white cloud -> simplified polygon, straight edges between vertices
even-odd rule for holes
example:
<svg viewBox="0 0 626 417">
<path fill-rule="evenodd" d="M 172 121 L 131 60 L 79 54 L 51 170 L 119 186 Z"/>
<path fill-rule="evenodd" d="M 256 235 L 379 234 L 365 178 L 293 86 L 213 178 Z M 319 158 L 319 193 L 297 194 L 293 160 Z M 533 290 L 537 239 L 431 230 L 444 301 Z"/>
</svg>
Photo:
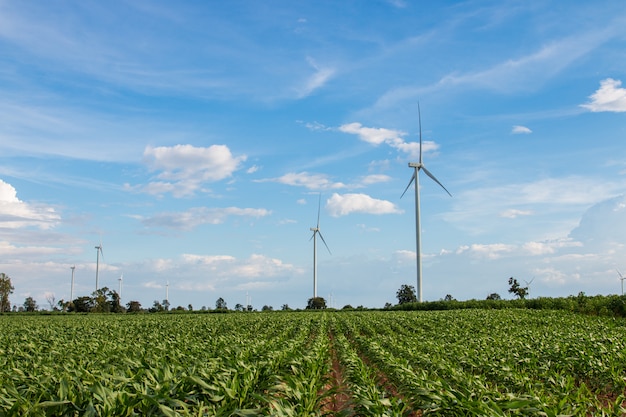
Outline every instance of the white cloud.
<svg viewBox="0 0 626 417">
<path fill-rule="evenodd" d="M 528 134 L 532 133 L 532 130 L 529 128 L 524 126 L 518 125 L 513 125 L 511 133 L 514 134 Z"/>
<path fill-rule="evenodd" d="M 305 82 L 303 86 L 298 89 L 298 98 L 303 98 L 308 96 L 316 90 L 320 88 L 325 85 L 328 81 L 335 74 L 335 70 L 331 68 L 325 67 L 320 67 L 311 57 L 307 57 L 307 61 L 309 64 L 315 71 Z"/>
<path fill-rule="evenodd" d="M 242 208 L 233 207 L 221 208 L 196 207 L 183 212 L 176 212 L 160 213 L 147 218 L 139 217 L 143 224 L 149 227 L 163 227 L 181 230 L 190 230 L 203 224 L 220 224 L 224 222 L 227 217 L 234 216 L 259 218 L 270 215 L 271 211 L 264 209 Z"/>
<path fill-rule="evenodd" d="M 159 181 L 152 182 L 142 189 L 146 192 L 156 194 L 170 192 L 176 197 L 191 195 L 199 189 L 203 183 L 220 181 L 231 176 L 247 158 L 245 155 L 234 157 L 227 145 L 212 145 L 208 147 L 195 147 L 191 145 L 178 145 L 170 147 L 146 147 L 144 154 L 144 159 L 151 171 L 160 171 L 156 177 Z"/>
<path fill-rule="evenodd" d="M 42 229 L 49 229 L 55 226 L 60 220 L 60 216 L 52 207 L 36 204 L 26 203 L 18 199 L 16 189 L 11 185 L 0 179 L 0 227 L 13 229 L 33 226 Z"/>
<path fill-rule="evenodd" d="M 465 245 L 461 246 L 457 249 L 456 254 L 468 253 L 470 256 L 480 258 L 486 258 L 492 260 L 497 259 L 501 257 L 512 252 L 517 248 L 513 245 L 501 243 L 496 243 L 494 244 L 479 244 Z"/>
<path fill-rule="evenodd" d="M 530 210 L 509 209 L 505 210 L 500 213 L 500 217 L 513 219 L 518 217 L 519 216 L 528 216 L 533 214 L 534 213 Z"/>
<path fill-rule="evenodd" d="M 181 258 L 186 265 L 201 266 L 210 270 L 213 276 L 230 279 L 243 278 L 247 279 L 269 277 L 275 277 L 285 273 L 297 270 L 292 264 L 284 263 L 281 259 L 272 258 L 258 254 L 252 254 L 248 259 L 238 259 L 232 256 L 226 255 L 206 255 L 184 254 Z"/>
<path fill-rule="evenodd" d="M 611 78 L 606 79 L 601 81 L 599 89 L 590 96 L 591 101 L 587 104 L 580 105 L 585 108 L 593 112 L 626 112 L 626 89 L 620 87 L 622 83 L 620 80 L 615 80 Z"/>
<path fill-rule="evenodd" d="M 387 175 L 381 174 L 374 174 L 363 177 L 360 182 L 364 185 L 368 185 L 378 183 L 386 182 L 391 181 L 391 177 Z"/>
<path fill-rule="evenodd" d="M 340 182 L 332 182 L 325 174 L 311 174 L 307 172 L 302 172 L 298 173 L 288 173 L 280 177 L 271 179 L 256 180 L 255 182 L 275 182 L 293 186 L 303 186 L 312 190 L 324 190 L 345 188 L 347 186 Z"/>
<path fill-rule="evenodd" d="M 396 143 L 403 142 L 402 136 L 406 136 L 405 132 L 390 129 L 365 127 L 354 121 L 353 123 L 345 124 L 338 128 L 342 132 L 357 135 L 361 140 L 374 145 L 379 145 L 383 143 L 393 144 Z"/>
<path fill-rule="evenodd" d="M 357 122 L 346 124 L 339 127 L 340 132 L 357 135 L 363 141 L 376 146 L 384 143 L 393 148 L 407 154 L 411 157 L 419 157 L 420 146 L 419 142 L 405 142 L 402 137 L 407 135 L 405 132 L 391 129 L 366 127 Z M 437 150 L 439 146 L 434 142 L 429 141 L 422 141 L 422 153 Z"/>
<path fill-rule="evenodd" d="M 327 201 L 326 207 L 329 211 L 332 217 L 336 217 L 346 215 L 353 213 L 380 214 L 397 214 L 403 212 L 390 201 L 375 199 L 365 194 L 341 194 L 334 193 Z"/>
</svg>

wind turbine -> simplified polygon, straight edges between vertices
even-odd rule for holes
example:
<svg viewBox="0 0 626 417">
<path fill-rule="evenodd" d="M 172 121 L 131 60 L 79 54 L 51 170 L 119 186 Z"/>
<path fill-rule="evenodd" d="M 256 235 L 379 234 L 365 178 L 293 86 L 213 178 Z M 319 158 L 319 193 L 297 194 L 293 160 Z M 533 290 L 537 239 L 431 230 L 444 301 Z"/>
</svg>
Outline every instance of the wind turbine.
<svg viewBox="0 0 626 417">
<path fill-rule="evenodd" d="M 419 140 L 420 138 L 419 157 L 419 163 L 409 162 L 408 166 L 414 169 L 414 172 L 410 180 L 401 197 L 401 199 L 414 181 L 415 183 L 415 207 L 416 229 L 416 242 L 417 276 L 417 293 L 418 301 L 422 303 L 422 276 L 421 253 L 421 232 L 420 217 L 419 184 L 419 171 L 423 170 L 425 174 L 443 188 L 446 193 L 452 197 L 450 193 L 436 177 L 430 172 L 426 168 L 422 162 L 422 141 L 421 118 L 421 112 L 418 102 Z"/>
<path fill-rule="evenodd" d="M 71 287 L 70 298 L 70 302 L 74 301 L 73 300 L 74 281 L 75 272 L 75 265 L 71 267 L 72 272 L 71 279 Z"/>
<path fill-rule="evenodd" d="M 95 248 L 97 252 L 97 256 L 96 273 L 96 292 L 99 288 L 99 262 L 100 256 L 101 254 L 104 260 L 102 248 L 102 243 L 101 243 L 97 246 L 95 246 Z"/>
<path fill-rule="evenodd" d="M 535 277 L 534 277 L 529 281 L 524 280 L 524 281 L 527 285 L 528 293 L 529 296 L 530 294 L 530 284 L 534 281 Z"/>
<path fill-rule="evenodd" d="M 621 281 L 621 291 L 622 297 L 624 294 L 624 281 L 626 278 L 622 275 L 620 271 L 616 269 Z"/>
<path fill-rule="evenodd" d="M 121 302 L 122 294 L 122 289 L 123 273 L 122 273 L 120 277 L 121 278 L 118 278 L 119 288 L 118 297 L 119 295 L 119 299 Z"/>
<path fill-rule="evenodd" d="M 328 251 L 332 255 L 321 233 L 320 226 L 320 219 L 321 199 L 321 195 L 320 193 L 318 204 L 318 208 L 317 227 L 311 227 L 310 229 L 313 233 L 311 238 L 313 241 L 313 298 L 317 298 L 317 242 L 316 238 L 318 234 L 322 240 Z"/>
</svg>

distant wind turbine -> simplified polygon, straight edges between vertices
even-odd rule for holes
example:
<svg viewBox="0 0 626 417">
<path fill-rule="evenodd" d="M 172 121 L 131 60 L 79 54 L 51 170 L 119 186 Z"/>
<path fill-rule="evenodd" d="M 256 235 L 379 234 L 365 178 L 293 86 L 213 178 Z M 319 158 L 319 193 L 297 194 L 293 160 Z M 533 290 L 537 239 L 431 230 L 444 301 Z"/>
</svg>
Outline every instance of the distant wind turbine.
<svg viewBox="0 0 626 417">
<path fill-rule="evenodd" d="M 313 241 L 313 298 L 317 298 L 317 242 L 316 238 L 318 234 L 322 240 L 327 249 L 330 255 L 332 254 L 325 241 L 321 233 L 320 226 L 320 221 L 321 199 L 321 195 L 320 193 L 318 204 L 317 226 L 309 228 L 313 233 L 311 238 Z"/>
<path fill-rule="evenodd" d="M 119 292 L 118 294 L 120 302 L 121 302 L 122 294 L 122 288 L 123 276 L 123 272 L 118 280 L 119 286 Z"/>
<path fill-rule="evenodd" d="M 96 273 L 96 292 L 99 288 L 99 267 L 100 255 L 102 255 L 104 261 L 104 258 L 102 248 L 102 244 L 101 242 L 98 246 L 94 246 L 97 252 L 97 256 Z"/>
<path fill-rule="evenodd" d="M 401 199 L 414 181 L 415 183 L 415 207 L 416 229 L 416 242 L 417 276 L 417 297 L 419 302 L 422 302 L 422 276 L 421 253 L 421 232 L 420 217 L 419 184 L 419 171 L 423 170 L 425 174 L 429 177 L 445 190 L 448 195 L 452 196 L 448 190 L 443 185 L 432 173 L 428 171 L 422 162 L 422 140 L 421 117 L 421 112 L 418 102 L 419 140 L 420 138 L 419 157 L 419 163 L 409 162 L 408 166 L 414 169 L 414 172 L 410 180 L 401 197 Z"/>
<path fill-rule="evenodd" d="M 71 279 L 71 287 L 70 298 L 70 302 L 74 301 L 73 300 L 74 281 L 75 272 L 75 265 L 71 267 L 72 272 Z"/>
<path fill-rule="evenodd" d="M 626 279 L 621 273 L 620 271 L 616 269 L 621 281 L 621 295 L 624 295 L 624 279 Z"/>
<path fill-rule="evenodd" d="M 524 280 L 524 282 L 525 282 L 527 286 L 526 289 L 527 287 L 527 292 L 530 297 L 530 284 L 534 281 L 535 277 L 534 277 L 529 281 Z"/>
</svg>

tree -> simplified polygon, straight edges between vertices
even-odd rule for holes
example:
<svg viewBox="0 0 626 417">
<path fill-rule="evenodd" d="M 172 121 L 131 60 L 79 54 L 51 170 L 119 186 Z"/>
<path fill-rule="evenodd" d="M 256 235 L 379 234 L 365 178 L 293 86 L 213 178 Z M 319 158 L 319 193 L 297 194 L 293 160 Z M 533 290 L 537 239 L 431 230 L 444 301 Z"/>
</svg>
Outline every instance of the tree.
<svg viewBox="0 0 626 417">
<path fill-rule="evenodd" d="M 187 305 L 189 306 L 187 307 L 188 311 L 191 311 L 189 312 L 193 311 L 193 307 L 191 303 Z"/>
<path fill-rule="evenodd" d="M 282 311 L 290 311 L 292 310 L 289 306 L 288 304 L 283 304 L 281 308 Z"/>
<path fill-rule="evenodd" d="M 324 298 L 322 297 L 314 297 L 309 299 L 307 305 L 306 309 L 325 309 L 326 307 L 326 302 Z"/>
<path fill-rule="evenodd" d="M 154 300 L 153 306 L 149 309 L 149 312 L 159 312 L 164 311 L 164 307 L 163 306 L 158 300 Z"/>
<path fill-rule="evenodd" d="M 132 313 L 140 312 L 141 310 L 141 305 L 139 301 L 131 301 L 126 304 L 127 309 L 127 312 L 134 312 Z"/>
<path fill-rule="evenodd" d="M 84 296 L 77 298 L 71 302 L 68 311 L 83 312 L 89 312 L 93 309 L 95 304 L 93 299 L 88 296 Z"/>
<path fill-rule="evenodd" d="M 271 306 L 265 305 L 262 307 L 262 311 L 266 312 L 269 311 L 273 311 L 273 307 Z"/>
<path fill-rule="evenodd" d="M 456 300 L 452 295 L 448 294 L 447 294 L 444 299 L 444 301 L 448 301 L 446 302 L 452 301 L 456 301 Z"/>
<path fill-rule="evenodd" d="M 169 300 L 165 299 L 161 303 L 165 311 L 169 311 L 170 305 L 170 304 Z"/>
<path fill-rule="evenodd" d="M 216 309 L 219 310 L 227 310 L 227 304 L 225 300 L 221 297 L 219 297 L 216 301 Z"/>
<path fill-rule="evenodd" d="M 56 304 L 56 298 L 54 294 L 52 293 L 46 293 L 45 296 L 47 302 L 48 302 L 51 311 L 58 311 L 58 308 Z"/>
<path fill-rule="evenodd" d="M 244 311 L 244 307 L 241 303 L 237 303 L 235 306 L 235 311 L 240 311 L 238 312 Z"/>
<path fill-rule="evenodd" d="M 489 300 L 501 300 L 501 296 L 497 293 L 492 293 L 488 295 L 486 299 Z"/>
<path fill-rule="evenodd" d="M 38 307 L 36 301 L 31 297 L 27 297 L 24 302 L 24 307 L 25 311 L 30 312 L 38 311 L 37 310 Z"/>
<path fill-rule="evenodd" d="M 13 293 L 14 287 L 12 286 L 10 277 L 4 273 L 0 273 L 0 313 L 7 312 L 11 311 L 11 306 L 9 300 L 9 295 Z"/>
<path fill-rule="evenodd" d="M 398 304 L 401 304 L 417 302 L 416 292 L 414 287 L 409 285 L 403 284 L 397 292 L 396 296 L 398 300 Z"/>
<path fill-rule="evenodd" d="M 517 280 L 515 278 L 511 277 L 510 277 L 508 281 L 510 287 L 508 291 L 508 292 L 513 294 L 519 298 L 517 299 L 525 299 L 525 298 L 528 293 L 528 287 L 521 287 Z"/>
</svg>

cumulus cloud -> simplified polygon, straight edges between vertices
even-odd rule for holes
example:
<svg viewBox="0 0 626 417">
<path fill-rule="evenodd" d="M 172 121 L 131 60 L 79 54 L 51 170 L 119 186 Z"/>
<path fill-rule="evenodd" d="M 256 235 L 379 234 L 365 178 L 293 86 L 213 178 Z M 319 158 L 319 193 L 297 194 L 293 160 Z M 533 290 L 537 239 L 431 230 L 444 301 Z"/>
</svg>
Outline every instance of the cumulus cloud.
<svg viewBox="0 0 626 417">
<path fill-rule="evenodd" d="M 247 157 L 243 155 L 237 157 L 233 156 L 229 148 L 224 145 L 212 145 L 208 147 L 195 147 L 191 145 L 178 145 L 169 147 L 146 147 L 144 154 L 144 160 L 151 171 L 160 171 L 156 176 L 156 180 L 143 187 L 143 191 L 152 194 L 159 194 L 170 193 L 176 197 L 191 195 L 198 191 L 204 183 L 220 181 L 231 176 L 238 169 L 240 165 Z"/>
<path fill-rule="evenodd" d="M 388 201 L 384 200 L 375 199 L 365 194 L 341 194 L 334 193 L 328 200 L 326 206 L 332 216 L 337 217 L 347 215 L 353 213 L 380 214 L 395 214 L 404 212 Z"/>
<path fill-rule="evenodd" d="M 620 80 L 615 80 L 611 78 L 606 79 L 601 81 L 599 89 L 589 97 L 592 100 L 588 103 L 580 106 L 594 112 L 626 112 L 626 89 L 620 87 L 622 83 Z"/>
<path fill-rule="evenodd" d="M 162 227 L 180 230 L 190 230 L 204 224 L 221 224 L 229 217 L 233 216 L 259 218 L 270 215 L 271 211 L 265 209 L 243 208 L 232 207 L 220 208 L 195 207 L 183 212 L 172 212 L 160 213 L 150 217 L 143 218 L 139 218 L 144 225 L 150 227 Z"/>
<path fill-rule="evenodd" d="M 518 125 L 513 125 L 511 133 L 514 134 L 528 134 L 532 133 L 532 130 L 529 128 L 524 126 Z"/>
<path fill-rule="evenodd" d="M 49 229 L 55 226 L 60 220 L 60 216 L 52 207 L 36 204 L 27 203 L 18 199 L 16 188 L 0 179 L 0 227 L 13 229 L 27 227 L 36 227 L 42 229 Z"/>
</svg>

